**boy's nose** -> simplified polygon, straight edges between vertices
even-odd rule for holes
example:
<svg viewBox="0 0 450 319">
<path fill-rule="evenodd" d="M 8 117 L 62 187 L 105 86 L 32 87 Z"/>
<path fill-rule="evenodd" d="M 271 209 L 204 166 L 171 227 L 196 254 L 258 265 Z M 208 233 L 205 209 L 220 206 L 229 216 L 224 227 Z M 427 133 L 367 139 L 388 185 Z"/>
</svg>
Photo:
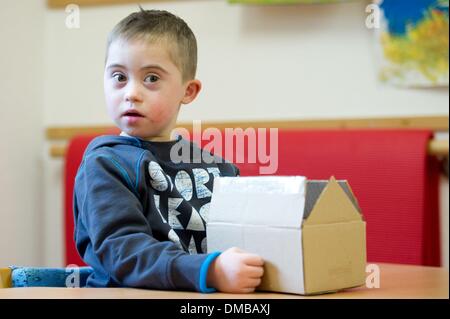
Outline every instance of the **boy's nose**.
<svg viewBox="0 0 450 319">
<path fill-rule="evenodd" d="M 139 89 L 136 85 L 130 83 L 125 95 L 125 101 L 130 102 L 132 102 L 141 101 L 142 99 Z"/>
</svg>

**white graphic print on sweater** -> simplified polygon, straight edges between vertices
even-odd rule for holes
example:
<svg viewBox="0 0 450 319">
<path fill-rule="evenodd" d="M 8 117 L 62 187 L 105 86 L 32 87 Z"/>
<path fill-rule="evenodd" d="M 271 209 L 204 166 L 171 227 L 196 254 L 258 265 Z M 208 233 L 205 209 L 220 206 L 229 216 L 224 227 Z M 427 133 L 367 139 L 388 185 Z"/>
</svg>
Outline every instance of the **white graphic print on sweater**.
<svg viewBox="0 0 450 319">
<path fill-rule="evenodd" d="M 210 204 L 209 201 L 203 205 L 198 210 L 194 207 L 192 202 L 198 202 L 199 199 L 205 199 L 212 196 L 211 191 L 204 185 L 210 181 L 210 176 L 216 177 L 221 175 L 219 169 L 215 167 L 203 168 L 196 168 L 192 170 L 194 183 L 188 173 L 184 170 L 178 171 L 173 182 L 157 162 L 151 161 L 148 166 L 150 178 L 150 183 L 153 189 L 160 192 L 166 192 L 172 195 L 173 188 L 175 188 L 181 196 L 175 198 L 168 196 L 166 206 L 161 201 L 163 197 L 159 195 L 152 195 L 158 212 L 163 222 L 170 225 L 171 229 L 167 237 L 179 247 L 182 248 L 180 238 L 174 230 L 182 230 L 194 232 L 200 231 L 205 232 L 205 223 L 207 223 Z M 196 245 L 195 238 L 192 234 L 187 244 L 187 249 L 191 254 L 202 253 L 206 253 L 206 238 L 204 238 Z M 190 202 L 191 210 L 189 220 L 185 227 L 180 221 L 179 217 L 182 213 L 179 209 L 184 201 Z M 167 220 L 162 213 L 160 208 L 164 206 L 168 208 L 167 215 Z M 202 251 L 198 251 L 196 247 L 201 247 Z"/>
</svg>

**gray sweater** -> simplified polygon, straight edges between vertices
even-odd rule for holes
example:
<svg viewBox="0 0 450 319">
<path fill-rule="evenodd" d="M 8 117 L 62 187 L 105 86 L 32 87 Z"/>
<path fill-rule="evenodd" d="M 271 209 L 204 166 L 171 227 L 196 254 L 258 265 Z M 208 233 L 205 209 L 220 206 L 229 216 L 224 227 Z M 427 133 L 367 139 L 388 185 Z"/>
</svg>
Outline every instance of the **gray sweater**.
<svg viewBox="0 0 450 319">
<path fill-rule="evenodd" d="M 75 239 L 78 251 L 86 263 L 94 269 L 87 281 L 87 287 L 118 287 L 122 286 L 172 290 L 193 290 L 205 292 L 214 291 L 206 286 L 206 278 L 209 265 L 218 254 L 206 255 L 206 225 L 213 184 L 214 176 L 235 176 L 239 174 L 238 168 L 218 157 L 212 157 L 192 143 L 183 139 L 167 142 L 151 142 L 132 137 L 118 136 L 102 136 L 93 140 L 87 148 L 76 177 L 74 195 Z M 188 150 L 183 152 L 184 162 L 176 163 L 172 160 L 179 149 Z M 202 155 L 209 155 L 209 159 L 205 161 Z"/>
</svg>

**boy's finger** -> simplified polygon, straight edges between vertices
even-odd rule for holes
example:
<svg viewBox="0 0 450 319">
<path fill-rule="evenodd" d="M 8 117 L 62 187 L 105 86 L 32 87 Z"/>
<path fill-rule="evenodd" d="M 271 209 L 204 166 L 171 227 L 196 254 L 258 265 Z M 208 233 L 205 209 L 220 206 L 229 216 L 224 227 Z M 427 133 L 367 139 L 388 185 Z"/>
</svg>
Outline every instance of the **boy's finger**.
<svg viewBox="0 0 450 319">
<path fill-rule="evenodd" d="M 248 277 L 257 279 L 258 278 L 262 277 L 264 273 L 264 268 L 260 266 L 247 266 L 246 270 L 248 275 Z"/>
<path fill-rule="evenodd" d="M 261 284 L 261 279 L 248 279 L 247 284 L 246 282 L 246 287 L 244 288 L 253 288 L 253 289 L 257 287 Z"/>
<path fill-rule="evenodd" d="M 246 254 L 245 259 L 245 264 L 253 266 L 262 266 L 264 265 L 264 261 L 259 255 L 253 254 Z"/>
</svg>

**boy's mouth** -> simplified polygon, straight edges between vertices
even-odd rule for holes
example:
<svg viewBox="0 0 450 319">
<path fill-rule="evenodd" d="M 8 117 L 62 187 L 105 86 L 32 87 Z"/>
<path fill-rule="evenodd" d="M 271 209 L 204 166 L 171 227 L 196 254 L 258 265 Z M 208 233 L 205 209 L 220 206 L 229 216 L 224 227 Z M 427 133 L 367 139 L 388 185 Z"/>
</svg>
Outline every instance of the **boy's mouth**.
<svg viewBox="0 0 450 319">
<path fill-rule="evenodd" d="M 135 110 L 129 110 L 125 111 L 122 115 L 124 117 L 145 117 L 142 114 Z"/>
</svg>

